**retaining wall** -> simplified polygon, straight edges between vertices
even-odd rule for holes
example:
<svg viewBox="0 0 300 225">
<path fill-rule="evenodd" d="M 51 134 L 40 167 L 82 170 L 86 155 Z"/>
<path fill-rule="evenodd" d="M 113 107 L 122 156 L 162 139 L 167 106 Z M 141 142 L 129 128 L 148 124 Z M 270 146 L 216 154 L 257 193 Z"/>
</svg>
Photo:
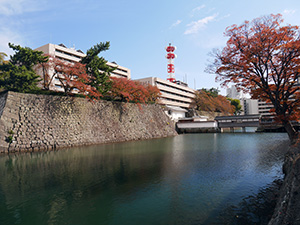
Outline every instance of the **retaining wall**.
<svg viewBox="0 0 300 225">
<path fill-rule="evenodd" d="M 158 138 L 177 135 L 174 124 L 164 112 L 160 105 L 142 105 L 139 107 L 135 104 L 102 101 L 90 102 L 88 99 L 68 97 L 39 95 L 10 92 L 0 93 L 0 152 L 10 152 L 33 151 L 66 147 L 106 143 L 145 139 Z"/>
<path fill-rule="evenodd" d="M 299 141 L 293 146 L 291 146 L 288 152 L 285 157 L 283 168 L 283 171 L 285 175 L 284 181 L 280 191 L 280 195 L 277 200 L 277 204 L 272 217 L 268 224 L 271 225 L 288 225 L 295 224 L 300 225 L 300 165 L 300 145 Z"/>
</svg>

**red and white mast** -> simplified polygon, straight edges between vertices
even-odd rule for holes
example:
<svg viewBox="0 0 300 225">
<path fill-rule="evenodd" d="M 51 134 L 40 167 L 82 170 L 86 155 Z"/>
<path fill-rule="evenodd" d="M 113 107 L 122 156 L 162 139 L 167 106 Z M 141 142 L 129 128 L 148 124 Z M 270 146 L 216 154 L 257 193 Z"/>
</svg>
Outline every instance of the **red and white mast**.
<svg viewBox="0 0 300 225">
<path fill-rule="evenodd" d="M 173 63 L 173 59 L 175 59 L 177 57 L 175 53 L 174 55 L 174 51 L 176 50 L 176 47 L 171 45 L 171 43 L 165 48 L 167 52 L 166 58 L 168 59 L 167 69 L 168 75 L 168 76 L 167 80 L 171 82 L 175 82 L 176 81 L 175 78 L 175 68 Z"/>
</svg>

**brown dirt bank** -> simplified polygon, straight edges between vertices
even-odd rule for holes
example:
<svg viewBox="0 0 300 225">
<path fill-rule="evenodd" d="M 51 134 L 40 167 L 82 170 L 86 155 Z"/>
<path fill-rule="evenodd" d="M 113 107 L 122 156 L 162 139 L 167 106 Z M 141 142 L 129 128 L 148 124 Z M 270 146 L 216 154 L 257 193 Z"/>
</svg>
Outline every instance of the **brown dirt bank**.
<svg viewBox="0 0 300 225">
<path fill-rule="evenodd" d="M 164 112 L 160 105 L 142 105 L 141 109 L 135 104 L 128 104 L 117 102 L 99 101 L 91 102 L 86 99 L 69 97 L 26 94 L 11 92 L 0 93 L 0 152 L 4 153 L 12 152 L 33 151 L 75 146 L 127 141 L 166 137 L 177 135 L 174 124 Z"/>
</svg>

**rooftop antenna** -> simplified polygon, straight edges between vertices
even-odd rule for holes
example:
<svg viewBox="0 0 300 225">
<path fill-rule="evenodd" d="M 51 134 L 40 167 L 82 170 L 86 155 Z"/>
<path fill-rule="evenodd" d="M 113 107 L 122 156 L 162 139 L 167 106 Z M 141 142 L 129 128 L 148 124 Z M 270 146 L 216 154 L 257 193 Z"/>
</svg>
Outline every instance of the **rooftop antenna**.
<svg viewBox="0 0 300 225">
<path fill-rule="evenodd" d="M 167 52 L 166 58 L 168 59 L 168 63 L 167 68 L 168 76 L 167 80 L 174 83 L 176 81 L 175 78 L 175 68 L 173 63 L 173 59 L 177 58 L 176 57 L 176 54 L 175 56 L 174 52 L 176 49 L 176 47 L 171 45 L 171 43 L 169 43 L 169 46 L 165 47 L 165 48 Z"/>
</svg>

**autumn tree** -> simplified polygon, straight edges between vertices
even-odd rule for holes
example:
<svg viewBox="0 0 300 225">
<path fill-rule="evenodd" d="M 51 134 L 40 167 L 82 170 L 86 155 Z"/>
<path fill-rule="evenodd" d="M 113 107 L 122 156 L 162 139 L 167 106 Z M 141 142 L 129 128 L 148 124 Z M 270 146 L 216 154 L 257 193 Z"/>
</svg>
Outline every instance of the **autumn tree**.
<svg viewBox="0 0 300 225">
<path fill-rule="evenodd" d="M 161 93 L 159 89 L 157 87 L 150 84 L 146 84 L 144 85 L 143 83 L 143 86 L 145 86 L 147 92 L 146 103 L 152 103 L 150 104 L 157 103 L 158 103 L 158 101 L 161 95 Z"/>
<path fill-rule="evenodd" d="M 55 69 L 56 65 L 56 61 L 55 58 L 50 55 L 46 54 L 43 54 L 48 57 L 48 60 L 45 62 L 39 63 L 39 64 L 35 66 L 35 70 L 42 78 L 42 86 L 43 90 L 50 90 L 51 83 L 52 84 L 53 84 L 52 82 L 56 75 L 56 71 Z"/>
<path fill-rule="evenodd" d="M 290 140 L 294 140 L 298 135 L 291 123 L 291 121 L 299 119 L 300 114 L 299 109 L 300 104 L 299 99 L 299 88 L 297 82 L 300 71 L 300 34 L 298 26 L 287 25 L 282 26 L 283 21 L 282 16 L 280 14 L 261 17 L 250 22 L 246 21 L 240 25 L 232 25 L 226 29 L 225 34 L 228 38 L 227 45 L 221 50 L 213 52 L 214 61 L 208 68 L 209 72 L 216 74 L 216 80 L 222 82 L 223 87 L 230 83 L 235 83 L 237 88 L 250 93 L 253 98 L 260 99 L 273 104 L 276 116 L 276 120 L 281 122 L 285 128 L 289 136 Z"/>
<path fill-rule="evenodd" d="M 60 82 L 60 84 L 64 90 L 64 93 L 68 95 L 78 94 L 82 94 L 90 98 L 95 99 L 99 99 L 102 95 L 93 87 L 87 84 L 90 82 L 91 77 L 87 74 L 85 65 L 81 63 L 77 62 L 68 62 L 48 55 L 49 59 L 46 63 L 41 63 L 38 67 L 38 71 L 42 72 L 44 81 L 43 83 L 44 89 L 49 90 L 51 85 L 54 78 Z"/>
<path fill-rule="evenodd" d="M 100 42 L 100 43 L 95 45 L 88 50 L 85 57 L 81 59 L 81 63 L 86 65 L 86 71 L 90 78 L 90 80 L 87 84 L 97 89 L 97 90 L 101 95 L 105 95 L 110 91 L 111 87 L 110 73 L 115 69 L 107 65 L 107 61 L 102 57 L 97 56 L 100 54 L 100 53 L 109 49 L 110 44 L 109 42 L 105 42 L 105 43 Z"/>
<path fill-rule="evenodd" d="M 193 105 L 197 110 L 201 111 L 218 112 L 226 114 L 233 114 L 234 110 L 234 108 L 231 104 L 229 100 L 224 96 L 215 93 L 219 93 L 215 91 L 218 89 L 204 89 L 204 88 L 200 90 L 195 92 L 195 97 L 193 101 Z M 214 90 L 213 92 L 210 90 Z"/>
<path fill-rule="evenodd" d="M 40 63 L 46 62 L 48 59 L 42 52 L 33 50 L 27 47 L 23 47 L 9 43 L 9 47 L 15 51 L 15 55 L 11 56 L 9 61 L 0 65 L 0 88 L 7 90 L 21 92 L 29 92 L 38 89 L 38 83 L 40 80 L 40 76 L 36 74 L 34 70 L 34 66 Z"/>
<path fill-rule="evenodd" d="M 121 78 L 111 77 L 112 83 L 112 87 L 110 93 L 111 99 L 126 102 L 131 102 L 140 104 L 147 103 L 156 103 L 160 95 L 160 92 L 158 88 L 151 85 L 147 85 L 145 86 L 140 83 L 141 82 L 125 79 L 127 78 Z"/>
</svg>

